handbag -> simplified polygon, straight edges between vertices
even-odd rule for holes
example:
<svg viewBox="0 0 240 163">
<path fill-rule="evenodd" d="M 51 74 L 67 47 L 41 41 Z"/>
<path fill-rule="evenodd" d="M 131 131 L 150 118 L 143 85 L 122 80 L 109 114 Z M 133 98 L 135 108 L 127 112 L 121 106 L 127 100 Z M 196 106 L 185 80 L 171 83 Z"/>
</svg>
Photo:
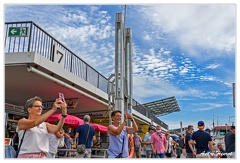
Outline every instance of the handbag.
<svg viewBox="0 0 240 163">
<path fill-rule="evenodd" d="M 123 142 L 122 149 L 121 153 L 114 158 L 124 158 L 122 157 L 124 144 L 124 139 L 123 137 Z"/>
<path fill-rule="evenodd" d="M 83 144 L 81 144 L 77 146 L 77 151 L 79 154 L 83 154 L 85 152 L 86 146 Z"/>
<path fill-rule="evenodd" d="M 88 131 L 86 139 L 85 144 L 81 144 L 77 146 L 77 151 L 80 155 L 81 154 L 85 153 L 86 147 L 85 145 L 87 141 L 89 133 L 90 128 L 90 124 L 88 130 Z"/>
</svg>

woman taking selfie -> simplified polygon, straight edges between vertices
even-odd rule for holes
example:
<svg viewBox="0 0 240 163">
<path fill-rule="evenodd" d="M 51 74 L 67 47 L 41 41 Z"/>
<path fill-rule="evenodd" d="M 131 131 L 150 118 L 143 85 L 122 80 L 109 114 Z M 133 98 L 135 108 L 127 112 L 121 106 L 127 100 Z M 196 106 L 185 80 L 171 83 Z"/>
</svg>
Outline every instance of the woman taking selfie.
<svg viewBox="0 0 240 163">
<path fill-rule="evenodd" d="M 23 118 L 18 121 L 18 125 L 16 129 L 16 132 L 17 130 L 19 136 L 19 140 L 21 140 L 24 134 L 23 142 L 19 152 L 18 158 L 47 158 L 47 157 L 49 150 L 49 146 L 48 133 L 54 133 L 60 130 L 63 126 L 65 117 L 67 116 L 67 106 L 65 100 L 60 98 L 56 99 L 53 105 L 52 109 L 43 114 L 42 113 L 43 106 L 42 105 L 42 100 L 41 98 L 36 96 L 26 101 L 25 108 L 26 110 L 27 108 L 28 118 Z M 56 109 L 61 109 L 62 113 L 62 116 L 57 125 L 52 124 L 45 122 L 44 121 L 55 112 L 58 110 Z"/>
<path fill-rule="evenodd" d="M 119 158 L 120 154 L 122 158 L 127 158 L 129 157 L 128 150 L 128 134 L 132 134 L 138 131 L 138 127 L 132 115 L 132 113 L 125 113 L 124 116 L 124 120 L 121 124 L 122 114 L 120 110 L 116 110 L 111 113 L 111 116 L 113 124 L 108 126 L 109 145 L 108 150 L 108 157 L 111 158 Z M 127 123 L 127 119 L 130 119 L 132 122 L 132 126 L 134 127 L 125 126 Z"/>
</svg>

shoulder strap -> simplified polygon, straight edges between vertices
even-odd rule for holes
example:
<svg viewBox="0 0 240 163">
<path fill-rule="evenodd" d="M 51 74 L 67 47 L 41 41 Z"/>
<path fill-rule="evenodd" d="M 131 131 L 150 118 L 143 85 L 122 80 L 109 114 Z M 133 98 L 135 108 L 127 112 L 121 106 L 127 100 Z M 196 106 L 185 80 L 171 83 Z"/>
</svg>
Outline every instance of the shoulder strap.
<svg viewBox="0 0 240 163">
<path fill-rule="evenodd" d="M 88 125 L 89 125 L 87 136 L 86 139 L 85 144 L 85 146 L 88 138 L 90 127 L 89 123 Z"/>
<path fill-rule="evenodd" d="M 23 136 L 20 143 L 18 150 L 16 154 L 16 158 L 17 158 L 20 151 L 21 146 L 26 132 L 26 129 L 23 134 Z"/>
<path fill-rule="evenodd" d="M 123 138 L 123 142 L 122 149 L 121 153 L 123 153 L 124 141 L 125 135 Z"/>
</svg>

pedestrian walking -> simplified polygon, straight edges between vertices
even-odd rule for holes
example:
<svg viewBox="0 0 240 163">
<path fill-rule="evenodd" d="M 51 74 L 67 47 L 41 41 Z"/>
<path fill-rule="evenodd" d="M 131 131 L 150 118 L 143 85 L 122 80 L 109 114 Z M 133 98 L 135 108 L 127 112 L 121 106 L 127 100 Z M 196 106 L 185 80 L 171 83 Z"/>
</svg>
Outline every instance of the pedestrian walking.
<svg viewBox="0 0 240 163">
<path fill-rule="evenodd" d="M 90 120 L 90 116 L 89 115 L 85 115 L 83 119 L 84 120 L 84 124 L 79 126 L 76 130 L 75 138 L 78 138 L 78 145 L 83 144 L 84 144 L 86 148 L 84 152 L 85 153 L 76 153 L 76 158 L 91 158 L 91 147 L 92 141 L 94 141 L 96 140 L 95 131 L 93 127 L 89 125 Z"/>
<path fill-rule="evenodd" d="M 191 143 L 192 134 L 194 130 L 193 126 L 192 125 L 188 125 L 188 126 L 185 139 L 186 145 L 186 151 L 187 155 L 186 158 L 195 158 L 196 156 L 196 152 L 194 148 L 195 143 L 193 140 Z"/>
<path fill-rule="evenodd" d="M 182 148 L 184 147 L 184 143 L 181 135 L 180 134 L 179 139 L 176 140 L 176 153 L 177 157 L 175 158 L 180 158 L 182 153 Z"/>
<path fill-rule="evenodd" d="M 155 127 L 154 126 L 150 126 L 148 129 L 148 134 L 145 135 L 144 139 L 144 143 L 146 146 L 146 158 L 153 158 L 153 153 L 150 140 L 151 140 L 151 136 L 155 131 Z"/>
<path fill-rule="evenodd" d="M 72 139 L 70 136 L 71 132 L 72 132 L 72 128 L 68 126 L 66 130 L 66 132 L 64 132 L 64 139 L 65 145 L 65 149 L 71 149 Z M 70 151 L 66 151 L 65 154 L 64 158 L 65 157 L 71 157 L 71 152 Z"/>
<path fill-rule="evenodd" d="M 175 154 L 175 152 L 173 147 L 174 145 L 174 141 L 172 137 L 171 138 L 170 133 L 168 130 L 165 134 L 167 141 L 168 144 L 167 147 L 166 157 L 169 158 L 173 157 Z"/>
<path fill-rule="evenodd" d="M 139 136 L 137 132 L 135 133 L 134 134 L 134 138 L 133 136 L 134 144 L 134 148 L 135 158 L 140 158 L 141 152 L 141 148 L 142 140 L 140 136 Z"/>
<path fill-rule="evenodd" d="M 156 130 L 156 132 L 152 134 L 150 142 L 151 142 L 151 145 L 153 153 L 155 158 L 166 158 L 165 152 L 166 153 L 167 151 L 167 144 L 168 142 L 166 138 L 164 133 L 162 133 L 161 126 L 159 125 L 157 125 Z"/>
<path fill-rule="evenodd" d="M 63 137 L 64 136 L 63 133 L 63 129 L 59 129 L 61 130 L 54 133 L 49 133 L 49 149 L 48 158 L 55 158 L 57 153 L 59 143 L 59 139 Z"/>
<path fill-rule="evenodd" d="M 231 126 L 230 131 L 226 133 L 224 138 L 225 142 L 225 148 L 227 153 L 231 153 L 230 157 L 233 158 L 235 158 L 235 126 Z"/>
<path fill-rule="evenodd" d="M 205 126 L 203 121 L 199 121 L 198 124 L 198 129 L 200 130 L 195 131 L 192 135 L 191 139 L 191 143 L 192 145 L 195 144 L 196 152 L 196 157 L 199 154 L 204 153 L 208 153 L 213 151 L 213 148 L 212 139 L 209 133 L 204 131 L 204 126 Z M 196 144 L 194 142 L 195 140 Z"/>
</svg>

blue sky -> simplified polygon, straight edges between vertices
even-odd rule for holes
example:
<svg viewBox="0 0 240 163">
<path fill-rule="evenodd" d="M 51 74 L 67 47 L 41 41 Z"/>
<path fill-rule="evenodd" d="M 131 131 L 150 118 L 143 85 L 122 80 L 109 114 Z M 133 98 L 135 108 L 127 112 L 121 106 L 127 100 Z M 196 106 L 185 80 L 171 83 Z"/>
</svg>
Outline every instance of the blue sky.
<svg viewBox="0 0 240 163">
<path fill-rule="evenodd" d="M 173 113 L 160 117 L 161 120 L 168 124 L 170 129 L 178 128 L 181 120 L 184 126 L 191 124 L 195 126 L 199 120 L 203 120 L 207 127 L 211 128 L 214 114 L 215 124 L 223 125 L 230 122 L 235 121 L 235 109 L 233 106 L 232 83 L 236 82 L 235 74 L 236 44 L 236 5 L 232 4 L 140 4 L 133 5 L 129 4 L 126 9 L 126 27 L 132 29 L 133 51 L 133 98 L 140 103 L 145 103 L 173 96 L 175 96 L 181 110 L 182 111 Z M 23 4 L 19 5 L 14 4 L 4 5 L 4 22 L 23 21 L 33 21 L 42 28 L 66 46 L 76 54 L 106 77 L 114 72 L 114 46 L 115 19 L 116 13 L 123 12 L 124 8 L 124 4 L 116 5 L 96 5 L 92 4 L 88 5 L 71 4 L 59 5 L 54 4 L 38 5 Z"/>
</svg>

